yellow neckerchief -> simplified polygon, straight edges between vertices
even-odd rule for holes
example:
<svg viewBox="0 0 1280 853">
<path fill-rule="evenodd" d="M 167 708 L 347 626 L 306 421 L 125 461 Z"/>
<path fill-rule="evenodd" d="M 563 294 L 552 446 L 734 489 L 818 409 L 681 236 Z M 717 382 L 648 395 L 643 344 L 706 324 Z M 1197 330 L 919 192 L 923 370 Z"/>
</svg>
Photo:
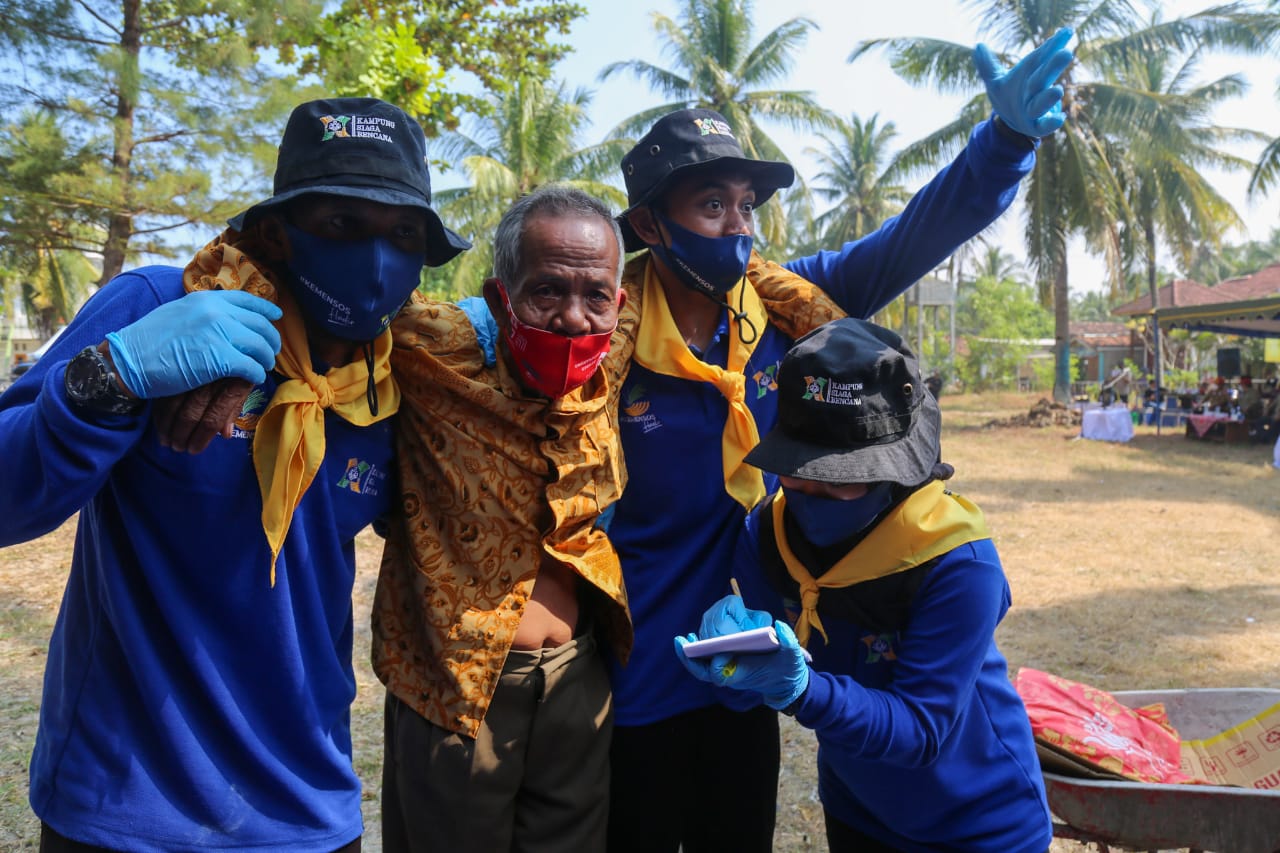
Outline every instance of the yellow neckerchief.
<svg viewBox="0 0 1280 853">
<path fill-rule="evenodd" d="M 271 550 L 270 583 L 274 587 L 276 562 L 296 507 L 318 471 L 325 455 L 324 409 L 331 409 L 354 426 L 366 426 L 395 414 L 400 404 L 400 392 L 391 375 L 390 362 L 392 339 L 388 330 L 372 343 L 374 376 L 379 407 L 378 415 L 372 415 L 366 402 L 369 370 L 364 358 L 328 370 L 323 376 L 313 372 L 305 324 L 287 289 L 278 286 L 274 274 L 250 256 L 268 256 L 255 234 L 226 230 L 197 253 L 184 270 L 183 281 L 187 292 L 216 289 L 243 289 L 278 303 L 284 315 L 275 323 L 283 343 L 274 368 L 287 378 L 277 388 L 263 416 L 259 419 L 253 442 L 253 456 L 263 502 L 262 523 Z"/>
<path fill-rule="evenodd" d="M 920 488 L 901 503 L 846 555 L 816 580 L 788 546 L 784 522 L 785 497 L 781 491 L 775 496 L 772 507 L 774 532 L 779 553 L 791 577 L 799 584 L 802 610 L 795 627 L 798 642 L 807 646 L 811 625 L 828 638 L 817 611 L 820 588 L 842 588 L 907 570 L 940 556 L 965 543 L 991 538 L 981 510 L 968 500 L 945 489 L 940 481 L 935 480 Z"/>
<path fill-rule="evenodd" d="M 763 478 L 759 470 L 742 462 L 745 456 L 759 441 L 758 431 L 745 397 L 746 379 L 743 372 L 756 343 L 763 335 L 767 319 L 764 307 L 752 286 L 743 279 L 728 294 L 729 304 L 739 304 L 756 333 L 750 345 L 742 343 L 738 320 L 730 316 L 727 367 L 723 368 L 702 361 L 691 352 L 677 328 L 653 263 L 646 267 L 642 301 L 644 306 L 636 339 L 634 360 L 649 370 L 674 377 L 713 384 L 728 401 L 729 409 L 722 440 L 723 467 L 727 492 L 748 510 L 765 497 Z"/>
</svg>

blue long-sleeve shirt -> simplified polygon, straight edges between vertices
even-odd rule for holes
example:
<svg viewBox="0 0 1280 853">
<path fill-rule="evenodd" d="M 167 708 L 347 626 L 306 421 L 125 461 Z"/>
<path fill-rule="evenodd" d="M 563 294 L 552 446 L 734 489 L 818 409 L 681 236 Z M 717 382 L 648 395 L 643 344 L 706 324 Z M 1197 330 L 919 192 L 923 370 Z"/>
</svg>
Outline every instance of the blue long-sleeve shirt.
<svg viewBox="0 0 1280 853">
<path fill-rule="evenodd" d="M 715 703 L 718 697 L 709 686 L 689 677 L 671 651 L 671 637 L 697 630 L 703 610 L 729 590 L 734 545 L 745 512 L 725 491 L 720 451 L 728 404 L 714 385 L 657 374 L 633 362 L 623 389 L 619 422 L 629 480 L 609 527 L 622 563 L 637 638 L 628 665 L 611 664 L 616 725 L 640 726 Z M 1031 141 L 1003 134 L 989 121 L 976 127 L 965 150 L 914 196 L 901 214 L 886 221 L 876 232 L 841 248 L 786 263 L 785 267 L 818 285 L 851 316 L 868 318 L 996 219 L 1014 199 L 1019 182 L 1035 164 Z M 762 436 L 776 423 L 776 397 L 772 379 L 792 340 L 771 325 L 764 332 L 744 370 L 748 385 L 747 402 Z M 694 354 L 724 368 L 728 356 L 727 316 L 706 351 Z M 766 475 L 765 487 L 772 492 L 777 479 Z"/>
<path fill-rule="evenodd" d="M 967 851 L 971 853 L 1043 853 L 1052 841 L 1050 818 L 1031 731 L 1024 706 L 1008 678 L 1006 662 L 994 642 L 994 630 L 1010 606 L 1010 592 L 995 547 L 988 538 L 961 546 L 937 560 L 912 600 L 904 627 L 892 634 L 878 634 L 852 622 L 826 615 L 821 619 L 828 638 L 814 629 L 807 646 L 813 657 L 809 684 L 794 713 L 797 721 L 817 733 L 819 792 L 825 810 L 842 822 L 900 851 Z M 762 573 L 759 533 L 760 511 L 750 515 L 736 552 L 735 570 L 746 606 L 771 612 L 776 618 L 794 621 L 800 606 L 771 588 Z"/>
<path fill-rule="evenodd" d="M 37 537 L 81 512 L 67 586 L 50 645 L 31 773 L 30 802 L 36 814 L 66 838 L 130 852 L 248 848 L 328 853 L 362 834 L 360 782 L 353 769 L 348 710 L 356 690 L 351 656 L 355 534 L 390 506 L 392 437 L 388 421 L 361 429 L 327 413 L 325 460 L 295 513 L 270 586 L 269 551 L 260 516 L 262 505 L 250 451 L 256 423 L 280 378 L 272 375 L 249 396 L 232 439 L 218 438 L 199 456 L 172 452 L 159 445 L 148 410 L 134 416 L 86 414 L 69 405 L 63 386 L 66 363 L 75 353 L 183 293 L 180 268 L 149 267 L 120 275 L 94 295 L 47 354 L 0 399 L 0 452 L 6 459 L 10 487 L 0 491 L 0 546 Z"/>
</svg>

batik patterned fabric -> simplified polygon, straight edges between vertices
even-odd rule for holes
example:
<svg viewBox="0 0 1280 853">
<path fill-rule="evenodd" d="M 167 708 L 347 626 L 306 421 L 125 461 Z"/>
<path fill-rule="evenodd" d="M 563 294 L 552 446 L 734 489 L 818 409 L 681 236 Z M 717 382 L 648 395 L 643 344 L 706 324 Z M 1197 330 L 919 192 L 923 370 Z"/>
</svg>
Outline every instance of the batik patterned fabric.
<svg viewBox="0 0 1280 853">
<path fill-rule="evenodd" d="M 618 398 L 639 315 L 625 306 L 607 359 L 589 383 L 554 401 L 527 396 L 501 356 L 488 366 L 472 325 L 458 306 L 418 301 L 406 307 L 394 324 L 393 368 L 402 391 L 397 450 L 404 511 L 390 524 L 373 610 L 373 660 L 375 672 L 393 693 L 434 725 L 475 737 L 483 720 L 543 560 L 557 560 L 603 594 L 583 598 L 603 602 L 593 615 L 618 654 L 626 658 L 632 636 L 618 555 L 604 532 L 595 526 L 599 513 L 618 500 L 626 479 L 616 427 Z"/>
</svg>

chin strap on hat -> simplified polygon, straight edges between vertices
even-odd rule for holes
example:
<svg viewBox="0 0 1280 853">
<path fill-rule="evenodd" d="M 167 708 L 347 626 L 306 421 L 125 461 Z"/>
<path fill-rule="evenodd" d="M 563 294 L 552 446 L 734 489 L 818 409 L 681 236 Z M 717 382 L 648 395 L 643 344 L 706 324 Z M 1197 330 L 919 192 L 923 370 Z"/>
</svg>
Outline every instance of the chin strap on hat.
<svg viewBox="0 0 1280 853">
<path fill-rule="evenodd" d="M 725 304 L 734 320 L 738 325 L 738 335 L 742 343 L 749 346 L 755 343 L 759 336 L 759 331 L 748 315 L 745 310 L 745 288 L 752 285 L 748 281 L 739 291 L 739 305 L 736 311 L 729 305 L 726 298 Z M 749 326 L 752 331 L 752 337 L 748 340 L 744 334 L 744 326 Z"/>
<path fill-rule="evenodd" d="M 368 373 L 366 395 L 371 417 L 378 417 L 379 404 L 377 386 L 374 375 L 375 362 L 372 343 L 367 341 L 363 346 L 363 350 Z"/>
</svg>

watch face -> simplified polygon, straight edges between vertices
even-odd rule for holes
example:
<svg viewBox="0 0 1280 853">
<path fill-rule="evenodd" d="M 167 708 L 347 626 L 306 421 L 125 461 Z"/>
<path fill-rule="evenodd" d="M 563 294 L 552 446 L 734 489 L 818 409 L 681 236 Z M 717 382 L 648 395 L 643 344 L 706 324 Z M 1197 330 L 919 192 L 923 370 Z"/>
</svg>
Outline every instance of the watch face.
<svg viewBox="0 0 1280 853">
<path fill-rule="evenodd" d="M 105 362 L 100 353 L 94 348 L 87 348 L 71 359 L 66 369 L 65 385 L 68 395 L 75 403 L 84 404 L 101 395 L 106 387 L 106 380 L 110 378 Z"/>
<path fill-rule="evenodd" d="M 95 411 L 119 414 L 130 414 L 141 410 L 143 401 L 131 398 L 119 388 L 114 374 L 102 353 L 96 347 L 87 347 L 69 361 L 65 374 L 64 386 L 69 400 L 78 407 Z"/>
</svg>

